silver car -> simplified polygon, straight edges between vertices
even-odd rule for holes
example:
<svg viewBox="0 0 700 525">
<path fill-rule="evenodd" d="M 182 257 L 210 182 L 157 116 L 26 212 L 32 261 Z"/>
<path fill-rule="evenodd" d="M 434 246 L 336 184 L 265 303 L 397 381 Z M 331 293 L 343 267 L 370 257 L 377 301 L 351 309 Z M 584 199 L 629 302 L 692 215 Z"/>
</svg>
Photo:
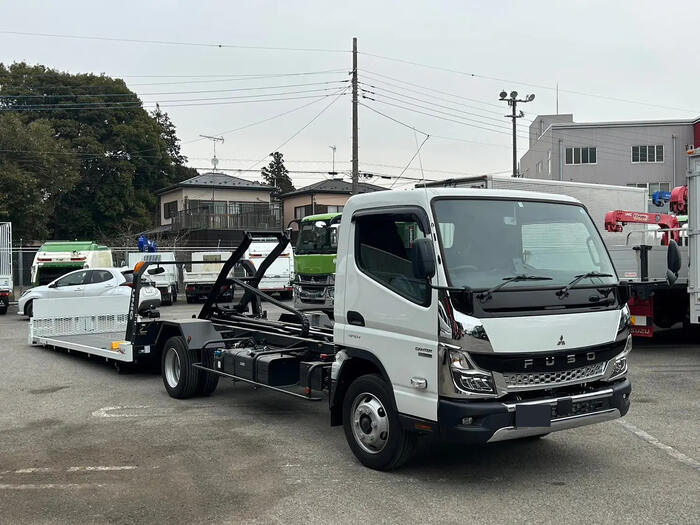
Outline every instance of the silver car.
<svg viewBox="0 0 700 525">
<path fill-rule="evenodd" d="M 20 297 L 18 303 L 18 314 L 32 317 L 34 301 L 38 299 L 51 298 L 88 297 L 118 295 L 130 295 L 133 282 L 133 271 L 125 271 L 115 268 L 93 268 L 77 270 L 66 274 L 48 284 L 28 289 Z M 140 291 L 139 310 L 146 308 L 155 308 L 161 304 L 161 293 L 144 275 Z"/>
</svg>

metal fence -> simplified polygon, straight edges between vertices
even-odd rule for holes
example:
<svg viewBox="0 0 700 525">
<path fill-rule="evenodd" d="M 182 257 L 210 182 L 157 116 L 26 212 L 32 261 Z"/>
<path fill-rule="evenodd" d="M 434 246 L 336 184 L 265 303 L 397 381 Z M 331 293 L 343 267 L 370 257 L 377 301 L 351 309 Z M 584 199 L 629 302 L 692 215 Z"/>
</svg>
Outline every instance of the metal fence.
<svg viewBox="0 0 700 525">
<path fill-rule="evenodd" d="M 267 203 L 242 203 L 229 203 L 227 211 L 209 208 L 186 209 L 178 212 L 172 218 L 172 230 L 246 230 L 269 231 L 280 231 L 282 227 L 282 215 L 279 205 Z M 233 208 L 231 204 L 237 204 Z"/>
</svg>

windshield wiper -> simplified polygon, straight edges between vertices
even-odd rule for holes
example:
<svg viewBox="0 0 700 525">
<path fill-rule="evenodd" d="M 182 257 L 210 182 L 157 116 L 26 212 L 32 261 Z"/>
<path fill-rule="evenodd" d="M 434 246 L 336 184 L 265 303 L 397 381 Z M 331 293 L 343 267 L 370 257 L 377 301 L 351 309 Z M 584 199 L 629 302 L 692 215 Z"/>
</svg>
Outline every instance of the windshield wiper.
<svg viewBox="0 0 700 525">
<path fill-rule="evenodd" d="M 477 295 L 477 297 L 481 300 L 490 298 L 492 293 L 499 290 L 506 285 L 512 282 L 525 281 L 535 281 L 552 280 L 552 277 L 542 276 L 535 276 L 523 274 L 517 275 L 503 278 L 503 282 Z"/>
<path fill-rule="evenodd" d="M 593 271 L 578 275 L 564 287 L 555 293 L 561 299 L 567 296 L 569 290 L 579 282 L 585 278 L 602 277 L 613 277 L 612 274 L 596 272 L 597 271 Z"/>
</svg>

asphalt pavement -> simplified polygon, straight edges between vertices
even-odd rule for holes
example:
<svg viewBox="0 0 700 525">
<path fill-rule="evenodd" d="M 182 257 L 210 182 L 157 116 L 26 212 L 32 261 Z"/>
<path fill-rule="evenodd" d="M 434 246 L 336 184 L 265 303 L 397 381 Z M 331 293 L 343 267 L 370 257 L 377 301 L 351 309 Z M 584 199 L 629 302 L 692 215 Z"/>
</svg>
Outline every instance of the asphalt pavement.
<svg viewBox="0 0 700 525">
<path fill-rule="evenodd" d="M 622 420 L 556 433 L 540 439 L 468 447 L 425 442 L 413 461 L 398 471 L 383 473 L 363 468 L 350 452 L 341 428 L 330 428 L 326 402 L 311 403 L 223 380 L 212 397 L 177 401 L 166 394 L 160 376 L 144 372 L 120 375 L 102 360 L 27 345 L 28 322 L 12 310 L 0 320 L 0 524 L 252 523 L 674 523 L 700 524 L 700 344 L 674 332 L 658 341 L 637 343 L 630 359 L 633 388 L 631 412 Z M 165 318 L 190 317 L 198 306 L 180 304 L 160 309 Z"/>
</svg>

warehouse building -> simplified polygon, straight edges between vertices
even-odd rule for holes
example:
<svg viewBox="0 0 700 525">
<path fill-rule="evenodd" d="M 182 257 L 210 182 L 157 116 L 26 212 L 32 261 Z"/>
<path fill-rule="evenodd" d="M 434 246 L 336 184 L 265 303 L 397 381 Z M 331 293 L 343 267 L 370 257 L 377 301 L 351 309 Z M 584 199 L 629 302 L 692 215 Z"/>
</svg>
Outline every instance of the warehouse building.
<svg viewBox="0 0 700 525">
<path fill-rule="evenodd" d="M 686 149 L 700 143 L 700 118 L 670 120 L 578 123 L 574 122 L 572 113 L 555 115 L 538 115 L 529 127 L 529 148 L 520 160 L 520 173 L 523 177 L 616 185 L 646 187 L 650 195 L 657 191 L 670 191 L 673 187 L 686 184 Z"/>
</svg>

